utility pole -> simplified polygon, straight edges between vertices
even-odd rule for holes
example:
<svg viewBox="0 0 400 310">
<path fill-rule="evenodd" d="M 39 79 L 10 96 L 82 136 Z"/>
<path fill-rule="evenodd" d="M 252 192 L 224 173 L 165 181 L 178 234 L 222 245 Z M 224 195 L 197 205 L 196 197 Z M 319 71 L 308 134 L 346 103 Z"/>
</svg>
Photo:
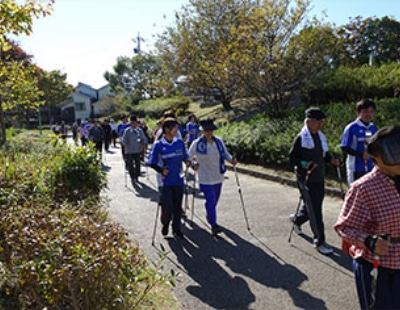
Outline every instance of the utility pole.
<svg viewBox="0 0 400 310">
<path fill-rule="evenodd" d="M 140 43 L 141 41 L 144 42 L 146 41 L 141 37 L 140 36 L 139 31 L 138 34 L 136 38 L 132 39 L 133 42 L 137 44 L 136 48 L 133 49 L 133 50 L 135 54 L 140 54 L 141 50 Z"/>
</svg>

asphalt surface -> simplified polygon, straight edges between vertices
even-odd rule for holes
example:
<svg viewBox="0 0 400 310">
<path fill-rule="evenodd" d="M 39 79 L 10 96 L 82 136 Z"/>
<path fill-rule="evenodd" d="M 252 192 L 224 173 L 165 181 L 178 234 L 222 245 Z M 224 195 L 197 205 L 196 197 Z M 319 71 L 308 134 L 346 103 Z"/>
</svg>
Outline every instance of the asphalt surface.
<svg viewBox="0 0 400 310">
<path fill-rule="evenodd" d="M 156 213 L 158 192 L 156 186 L 155 172 L 150 168 L 142 167 L 142 176 L 137 184 L 132 185 L 129 178 L 125 173 L 120 148 L 111 148 L 111 152 L 104 155 L 103 160 L 108 178 L 108 188 L 105 193 L 110 199 L 109 210 L 111 219 L 122 224 L 140 248 L 151 260 L 158 262 L 160 252 L 166 252 L 167 256 L 161 264 L 165 272 L 172 270 L 177 273 L 177 284 L 173 291 L 181 309 L 344 309 L 358 309 L 354 280 L 351 269 L 351 259 L 340 251 L 340 239 L 332 229 L 341 208 L 341 199 L 326 195 L 324 202 L 324 218 L 327 241 L 334 249 L 334 255 L 325 256 L 317 252 L 312 245 L 311 232 L 308 222 L 303 226 L 304 236 L 292 235 L 291 242 L 288 242 L 291 225 L 287 217 L 297 209 L 299 198 L 298 188 L 242 173 L 238 174 L 244 205 L 243 210 L 234 171 L 227 171 L 218 208 L 218 222 L 224 228 L 220 238 L 215 238 L 210 235 L 210 229 L 205 218 L 204 200 L 196 182 L 193 223 L 190 221 L 191 215 L 188 210 L 189 219 L 183 228 L 185 239 L 179 241 L 171 236 L 164 238 L 161 234 L 161 226 L 158 220 L 154 247 L 152 243 L 152 239 Z M 192 194 L 193 178 L 191 173 L 189 180 L 188 206 L 191 210 L 193 198 Z M 244 210 L 246 211 L 249 227 L 245 219 Z M 238 171 L 245 172 L 238 164 Z"/>
</svg>

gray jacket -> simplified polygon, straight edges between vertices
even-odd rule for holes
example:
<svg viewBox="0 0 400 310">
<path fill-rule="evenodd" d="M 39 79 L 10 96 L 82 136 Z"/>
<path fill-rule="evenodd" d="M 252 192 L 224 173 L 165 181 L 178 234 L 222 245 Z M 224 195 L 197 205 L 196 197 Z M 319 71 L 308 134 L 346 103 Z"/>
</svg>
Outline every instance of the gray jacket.
<svg viewBox="0 0 400 310">
<path fill-rule="evenodd" d="M 125 154 L 136 154 L 141 153 L 145 138 L 142 130 L 140 127 L 132 128 L 134 127 L 130 126 L 123 133 L 121 142 L 125 145 Z"/>
</svg>

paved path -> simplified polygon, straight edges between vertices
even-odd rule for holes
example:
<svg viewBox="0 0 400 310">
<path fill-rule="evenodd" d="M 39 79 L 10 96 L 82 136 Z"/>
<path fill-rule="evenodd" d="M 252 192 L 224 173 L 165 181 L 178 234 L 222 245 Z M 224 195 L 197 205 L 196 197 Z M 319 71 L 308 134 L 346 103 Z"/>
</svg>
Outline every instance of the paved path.
<svg viewBox="0 0 400 310">
<path fill-rule="evenodd" d="M 162 237 L 158 223 L 154 247 L 151 242 L 157 205 L 156 201 L 157 197 L 155 174 L 153 170 L 142 167 L 143 176 L 139 184 L 132 186 L 128 178 L 127 187 L 124 186 L 124 172 L 120 149 L 113 149 L 104 158 L 108 175 L 109 188 L 106 193 L 110 199 L 110 217 L 124 226 L 146 255 L 157 261 L 159 250 L 164 249 L 169 253 L 163 264 L 166 271 L 173 269 L 179 273 L 174 293 L 182 309 L 342 309 L 358 309 L 350 258 L 340 252 L 340 241 L 332 228 L 341 206 L 341 201 L 336 198 L 325 197 L 324 212 L 327 240 L 336 249 L 332 256 L 322 256 L 312 247 L 309 224 L 304 225 L 305 238 L 293 234 L 290 244 L 288 239 L 291 226 L 287 217 L 296 209 L 299 195 L 297 189 L 261 179 L 241 174 L 239 176 L 250 227 L 250 232 L 245 222 L 234 174 L 230 170 L 226 175 L 218 211 L 219 224 L 225 228 L 219 239 L 211 238 L 205 219 L 203 196 L 197 190 L 195 198 L 195 214 L 192 226 L 188 224 L 183 229 L 185 240 Z M 191 194 L 188 199 L 191 206 Z"/>
</svg>

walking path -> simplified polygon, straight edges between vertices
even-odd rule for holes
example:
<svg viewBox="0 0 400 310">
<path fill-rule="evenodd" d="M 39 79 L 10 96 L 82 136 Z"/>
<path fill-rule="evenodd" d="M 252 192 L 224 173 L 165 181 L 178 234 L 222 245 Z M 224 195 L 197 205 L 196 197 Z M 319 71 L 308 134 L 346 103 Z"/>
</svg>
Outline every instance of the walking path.
<svg viewBox="0 0 400 310">
<path fill-rule="evenodd" d="M 165 271 L 172 269 L 179 273 L 176 286 L 173 291 L 182 309 L 260 309 L 358 309 L 350 258 L 340 252 L 340 239 L 332 229 L 341 207 L 341 199 L 326 197 L 324 203 L 324 217 L 327 240 L 333 247 L 335 252 L 330 256 L 323 256 L 314 249 L 311 242 L 311 233 L 308 223 L 302 227 L 307 236 L 301 237 L 293 233 L 290 244 L 288 239 L 291 226 L 288 217 L 297 207 L 299 196 L 298 189 L 243 174 L 239 175 L 240 182 L 250 227 L 250 232 L 247 227 L 233 171 L 227 171 L 218 210 L 219 223 L 224 229 L 220 239 L 212 238 L 205 218 L 204 201 L 200 192 L 196 191 L 193 226 L 187 223 L 183 229 L 185 240 L 176 240 L 171 237 L 163 238 L 160 231 L 162 226 L 158 223 L 154 246 L 152 246 L 152 236 L 156 213 L 158 192 L 156 186 L 155 172 L 142 166 L 142 176 L 137 184 L 132 187 L 128 175 L 126 188 L 124 182 L 124 170 L 120 148 L 111 148 L 112 152 L 104 155 L 105 168 L 108 175 L 108 189 L 105 194 L 110 198 L 109 212 L 112 219 L 122 224 L 144 253 L 153 260 L 157 260 L 162 249 L 168 252 L 167 258 L 163 263 Z M 193 197 L 189 194 L 189 207 Z"/>
</svg>

